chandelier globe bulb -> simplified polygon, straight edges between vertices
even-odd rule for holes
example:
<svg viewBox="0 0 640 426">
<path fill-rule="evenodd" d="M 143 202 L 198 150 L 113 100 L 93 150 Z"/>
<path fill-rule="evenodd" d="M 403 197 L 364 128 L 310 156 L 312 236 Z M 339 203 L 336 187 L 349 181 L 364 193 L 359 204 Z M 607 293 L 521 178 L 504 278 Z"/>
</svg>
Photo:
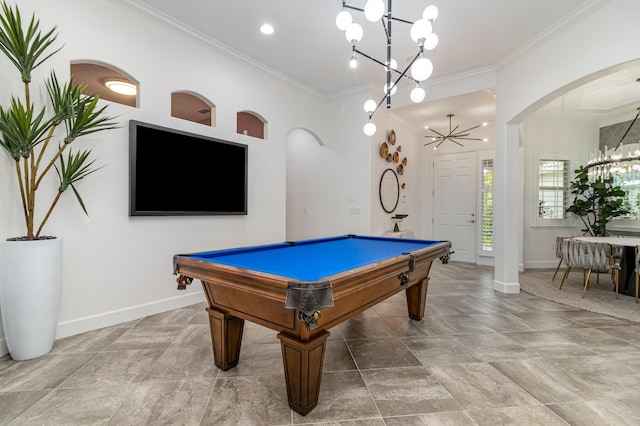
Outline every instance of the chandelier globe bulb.
<svg viewBox="0 0 640 426">
<path fill-rule="evenodd" d="M 423 57 L 415 61 L 411 68 L 411 74 L 414 79 L 421 82 L 429 78 L 433 71 L 433 66 L 432 62 L 428 59 Z"/>
<path fill-rule="evenodd" d="M 434 21 L 436 20 L 438 16 L 438 12 L 439 12 L 437 7 L 433 5 L 429 5 L 431 6 L 426 7 L 423 12 L 423 19 L 427 20 L 428 21 Z"/>
<path fill-rule="evenodd" d="M 350 42 L 355 43 L 353 42 L 358 42 L 362 39 L 363 35 L 363 29 L 361 25 L 357 23 L 352 23 L 347 26 L 345 33 L 346 39 Z"/>
<path fill-rule="evenodd" d="M 339 30 L 344 31 L 346 30 L 348 26 L 352 23 L 352 16 L 348 11 L 344 10 L 341 10 L 336 17 L 336 25 Z"/>
<path fill-rule="evenodd" d="M 369 121 L 370 122 L 366 123 L 363 129 L 365 135 L 369 136 L 373 136 L 376 132 L 376 128 L 375 124 Z"/>
<path fill-rule="evenodd" d="M 376 102 L 374 100 L 370 99 L 364 103 L 364 109 L 366 113 L 372 114 L 375 110 L 377 106 Z"/>
<path fill-rule="evenodd" d="M 424 48 L 428 50 L 433 50 L 438 45 L 439 41 L 439 37 L 434 33 L 430 33 L 426 38 L 424 44 Z"/>
<path fill-rule="evenodd" d="M 422 102 L 424 99 L 426 95 L 425 90 L 417 85 L 410 93 L 410 97 L 412 101 L 412 102 L 417 103 Z"/>
<path fill-rule="evenodd" d="M 375 22 L 381 19 L 385 11 L 385 6 L 383 0 L 368 0 L 364 8 L 364 14 L 367 20 L 371 22 Z"/>
<path fill-rule="evenodd" d="M 417 43 L 426 38 L 432 31 L 432 26 L 430 22 L 424 19 L 418 19 L 411 27 L 410 31 L 410 35 L 412 40 Z"/>
</svg>

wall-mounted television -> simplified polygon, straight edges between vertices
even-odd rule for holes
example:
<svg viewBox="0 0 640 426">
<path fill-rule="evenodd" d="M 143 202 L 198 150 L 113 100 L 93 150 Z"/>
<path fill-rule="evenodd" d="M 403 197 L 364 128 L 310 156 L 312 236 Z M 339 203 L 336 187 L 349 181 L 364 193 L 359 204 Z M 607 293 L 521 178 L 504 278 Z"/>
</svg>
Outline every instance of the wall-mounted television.
<svg viewBox="0 0 640 426">
<path fill-rule="evenodd" d="M 151 124 L 130 120 L 129 126 L 130 216 L 228 215 L 247 215 L 248 146 L 241 144 L 217 139 L 166 128 Z"/>
</svg>

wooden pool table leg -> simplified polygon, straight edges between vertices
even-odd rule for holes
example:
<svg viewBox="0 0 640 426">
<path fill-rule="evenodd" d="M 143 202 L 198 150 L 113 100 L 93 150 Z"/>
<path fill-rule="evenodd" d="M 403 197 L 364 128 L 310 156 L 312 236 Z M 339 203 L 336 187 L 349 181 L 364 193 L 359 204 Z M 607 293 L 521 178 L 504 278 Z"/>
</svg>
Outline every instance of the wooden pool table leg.
<svg viewBox="0 0 640 426">
<path fill-rule="evenodd" d="M 306 415 L 317 406 L 320 387 L 326 343 L 329 333 L 325 330 L 312 340 L 304 342 L 279 332 L 277 336 L 281 341 L 282 353 L 289 405 L 294 411 L 302 415 Z"/>
<path fill-rule="evenodd" d="M 429 278 L 428 277 L 410 287 L 405 290 L 409 317 L 415 320 L 421 320 L 424 315 L 426 304 L 426 298 Z"/>
<path fill-rule="evenodd" d="M 219 368 L 224 371 L 236 366 L 238 363 L 240 352 L 244 324 L 244 320 L 216 310 L 212 308 L 207 308 L 209 315 L 209 321 L 211 334 L 215 365 Z"/>
</svg>

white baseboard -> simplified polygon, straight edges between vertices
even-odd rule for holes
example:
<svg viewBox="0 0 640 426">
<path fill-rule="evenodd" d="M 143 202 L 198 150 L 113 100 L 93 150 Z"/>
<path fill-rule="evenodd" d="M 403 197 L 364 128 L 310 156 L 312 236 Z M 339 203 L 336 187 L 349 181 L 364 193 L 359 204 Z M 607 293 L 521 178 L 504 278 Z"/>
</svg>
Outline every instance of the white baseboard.
<svg viewBox="0 0 640 426">
<path fill-rule="evenodd" d="M 525 269 L 554 269 L 556 268 L 558 264 L 558 260 L 553 261 L 531 261 L 525 262 Z M 561 266 L 562 270 L 563 266 Z"/>
<path fill-rule="evenodd" d="M 483 256 L 478 256 L 476 260 L 476 264 L 478 265 L 485 266 L 494 266 L 494 259 L 493 257 Z"/>
<path fill-rule="evenodd" d="M 516 294 L 520 292 L 520 286 L 518 282 L 514 283 L 505 283 L 495 280 L 493 282 L 493 289 L 496 291 L 506 294 Z"/>
<path fill-rule="evenodd" d="M 204 293 L 199 291 L 170 298 L 108 312 L 101 313 L 94 316 L 85 317 L 59 323 L 57 328 L 56 339 L 70 336 L 94 330 L 119 324 L 175 309 L 203 302 L 205 301 Z M 2 349 L 2 344 L 4 340 L 0 341 L 0 352 Z"/>
</svg>

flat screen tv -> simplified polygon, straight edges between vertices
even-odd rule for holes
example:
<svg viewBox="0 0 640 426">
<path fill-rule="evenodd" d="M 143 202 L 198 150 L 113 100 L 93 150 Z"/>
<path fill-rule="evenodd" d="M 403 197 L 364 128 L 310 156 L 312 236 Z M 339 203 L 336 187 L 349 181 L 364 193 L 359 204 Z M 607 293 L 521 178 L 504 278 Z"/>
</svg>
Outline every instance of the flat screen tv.
<svg viewBox="0 0 640 426">
<path fill-rule="evenodd" d="M 247 205 L 248 147 L 242 144 L 221 140 L 130 120 L 129 128 L 130 162 L 130 216 L 228 215 L 247 215 Z"/>
</svg>

